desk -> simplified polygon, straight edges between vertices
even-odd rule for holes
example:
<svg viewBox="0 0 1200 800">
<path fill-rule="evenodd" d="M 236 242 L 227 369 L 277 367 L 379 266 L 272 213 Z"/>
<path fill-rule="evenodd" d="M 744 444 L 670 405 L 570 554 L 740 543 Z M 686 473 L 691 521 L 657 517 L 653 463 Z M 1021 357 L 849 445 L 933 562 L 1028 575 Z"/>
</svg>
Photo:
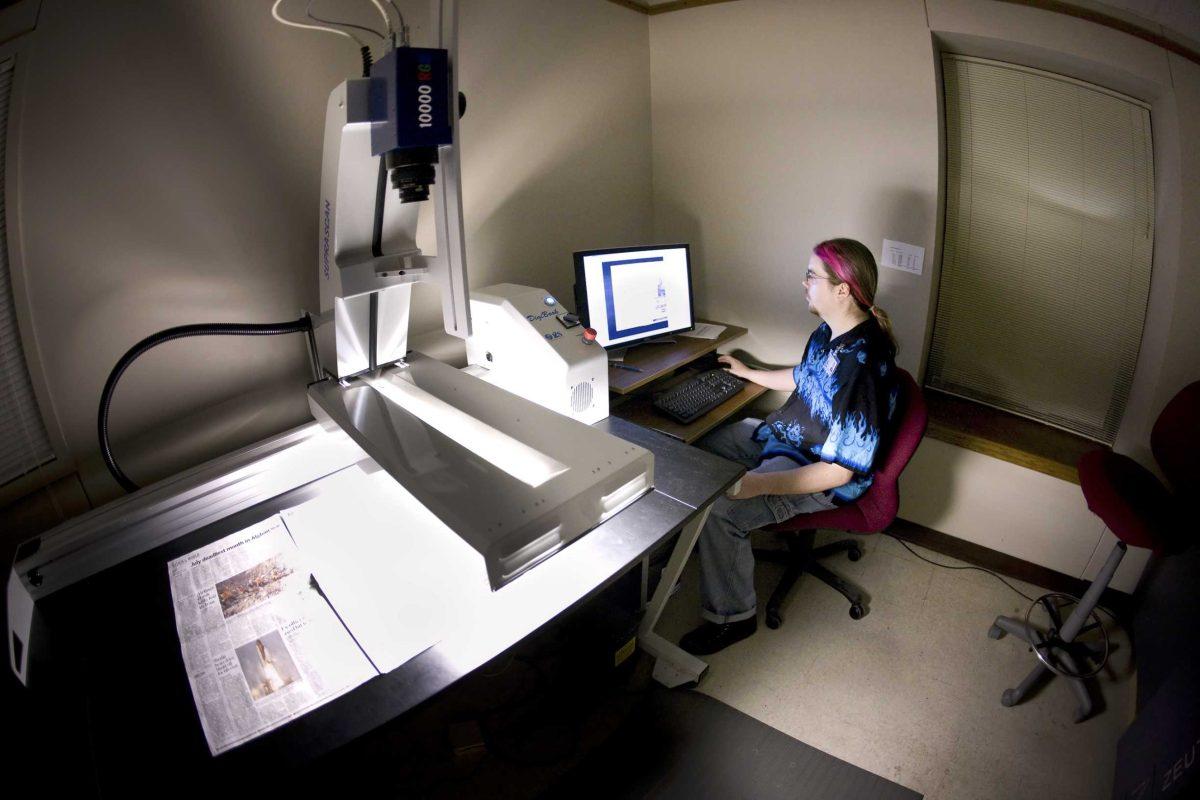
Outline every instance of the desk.
<svg viewBox="0 0 1200 800">
<path fill-rule="evenodd" d="M 186 787 L 186 794 L 224 794 L 245 779 L 262 780 L 327 753 L 400 716 L 500 654 L 551 620 L 609 585 L 677 531 L 684 533 L 671 562 L 681 567 L 711 501 L 742 475 L 742 467 L 613 417 L 596 427 L 654 452 L 656 489 L 490 597 L 467 624 L 394 671 L 371 679 L 349 693 L 273 731 L 215 758 L 209 754 L 185 674 L 170 597 L 166 562 L 317 495 L 325 478 L 364 463 L 361 454 L 347 465 L 328 454 L 325 466 L 298 479 L 305 482 L 281 492 L 271 478 L 273 459 L 326 436 L 315 423 L 279 437 L 288 446 L 282 450 L 270 442 L 228 456 L 92 513 L 137 519 L 141 509 L 171 507 L 174 521 L 209 512 L 204 525 L 46 596 L 37 605 L 29 685 L 39 709 L 65 731 L 87 731 L 91 754 L 62 752 L 62 758 L 96 765 L 96 779 L 105 795 L 135 795 L 151 781 L 170 792 L 174 780 Z M 651 628 L 674 582 L 663 578 L 647 615 Z M 269 497 L 245 501 L 247 489 L 235 476 L 249 474 Z M 199 491 L 217 478 L 221 491 Z M 298 460 L 311 470 L 312 455 Z"/>
<path fill-rule="evenodd" d="M 638 368 L 638 372 L 609 367 L 609 389 L 612 395 L 610 414 L 690 444 L 710 431 L 768 390 L 749 381 L 741 392 L 690 423 L 681 424 L 653 408 L 653 392 L 664 390 L 701 372 L 688 365 L 714 352 L 718 347 L 747 333 L 747 328 L 727 325 L 716 339 L 691 338 L 684 334 L 678 335 L 676 343 L 642 345 L 629 349 L 623 363 Z"/>
</svg>

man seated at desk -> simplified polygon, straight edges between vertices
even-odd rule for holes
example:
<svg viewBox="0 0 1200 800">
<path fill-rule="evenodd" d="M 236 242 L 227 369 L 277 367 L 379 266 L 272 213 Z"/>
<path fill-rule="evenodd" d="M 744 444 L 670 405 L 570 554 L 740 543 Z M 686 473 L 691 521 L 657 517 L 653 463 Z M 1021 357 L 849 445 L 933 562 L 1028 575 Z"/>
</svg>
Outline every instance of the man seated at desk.
<svg viewBox="0 0 1200 800">
<path fill-rule="evenodd" d="M 823 320 L 808 340 L 802 362 L 792 369 L 756 370 L 729 356 L 719 357 L 733 374 L 774 390 L 793 390 L 787 402 L 763 422 L 751 418 L 725 427 L 701 439 L 698 446 L 749 467 L 736 492 L 714 502 L 699 539 L 702 615 L 706 622 L 681 638 L 681 648 L 696 655 L 712 654 L 755 633 L 757 626 L 750 531 L 796 516 L 853 502 L 870 486 L 882 436 L 886 440 L 898 396 L 894 359 L 896 347 L 887 313 L 873 304 L 879 276 L 873 254 L 857 240 L 833 239 L 814 246 L 803 282 L 808 309 Z"/>
</svg>

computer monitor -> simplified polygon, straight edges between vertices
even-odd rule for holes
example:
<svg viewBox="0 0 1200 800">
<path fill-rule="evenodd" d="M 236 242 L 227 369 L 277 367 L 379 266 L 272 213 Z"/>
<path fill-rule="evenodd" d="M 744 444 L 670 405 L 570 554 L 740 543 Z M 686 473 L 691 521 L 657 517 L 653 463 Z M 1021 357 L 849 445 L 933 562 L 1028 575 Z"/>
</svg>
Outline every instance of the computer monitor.
<svg viewBox="0 0 1200 800">
<path fill-rule="evenodd" d="M 655 337 L 694 329 L 694 307 L 691 283 L 689 249 L 687 244 L 631 247 L 575 252 L 574 257 L 575 266 L 577 312 L 583 322 L 597 331 L 597 341 L 606 348 L 624 347 Z"/>
</svg>

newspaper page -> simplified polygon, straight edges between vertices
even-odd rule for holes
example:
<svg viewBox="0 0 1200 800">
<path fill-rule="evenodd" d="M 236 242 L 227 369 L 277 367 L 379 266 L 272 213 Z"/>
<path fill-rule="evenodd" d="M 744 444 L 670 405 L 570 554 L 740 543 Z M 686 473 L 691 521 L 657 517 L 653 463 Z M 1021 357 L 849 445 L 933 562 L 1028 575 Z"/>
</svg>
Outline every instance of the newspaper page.
<svg viewBox="0 0 1200 800">
<path fill-rule="evenodd" d="M 279 726 L 348 691 L 378 673 L 310 580 L 310 575 L 279 514 L 256 525 L 233 534 L 169 563 L 170 585 L 183 658 L 202 726 L 212 755 L 219 754 Z"/>
</svg>

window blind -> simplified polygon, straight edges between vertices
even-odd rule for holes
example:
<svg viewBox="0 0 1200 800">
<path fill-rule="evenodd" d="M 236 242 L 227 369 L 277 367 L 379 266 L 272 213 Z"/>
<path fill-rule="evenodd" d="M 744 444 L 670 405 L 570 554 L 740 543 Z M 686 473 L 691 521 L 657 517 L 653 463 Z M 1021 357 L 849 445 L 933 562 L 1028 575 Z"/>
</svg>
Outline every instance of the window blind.
<svg viewBox="0 0 1200 800">
<path fill-rule="evenodd" d="M 946 213 L 942 268 L 932 344 L 928 360 L 927 385 L 1109 443 L 1114 440 L 1129 393 L 1140 343 L 1149 289 L 1154 229 L 1153 170 L 1149 108 L 1140 102 L 1078 81 L 1008 64 L 948 54 L 943 55 L 947 153 Z"/>
<path fill-rule="evenodd" d="M 36 401 L 18 330 L 10 271 L 4 184 L 6 173 L 6 154 L 10 104 L 15 60 L 11 58 L 0 64 L 0 485 L 6 484 L 55 459 L 54 452 Z"/>
</svg>

